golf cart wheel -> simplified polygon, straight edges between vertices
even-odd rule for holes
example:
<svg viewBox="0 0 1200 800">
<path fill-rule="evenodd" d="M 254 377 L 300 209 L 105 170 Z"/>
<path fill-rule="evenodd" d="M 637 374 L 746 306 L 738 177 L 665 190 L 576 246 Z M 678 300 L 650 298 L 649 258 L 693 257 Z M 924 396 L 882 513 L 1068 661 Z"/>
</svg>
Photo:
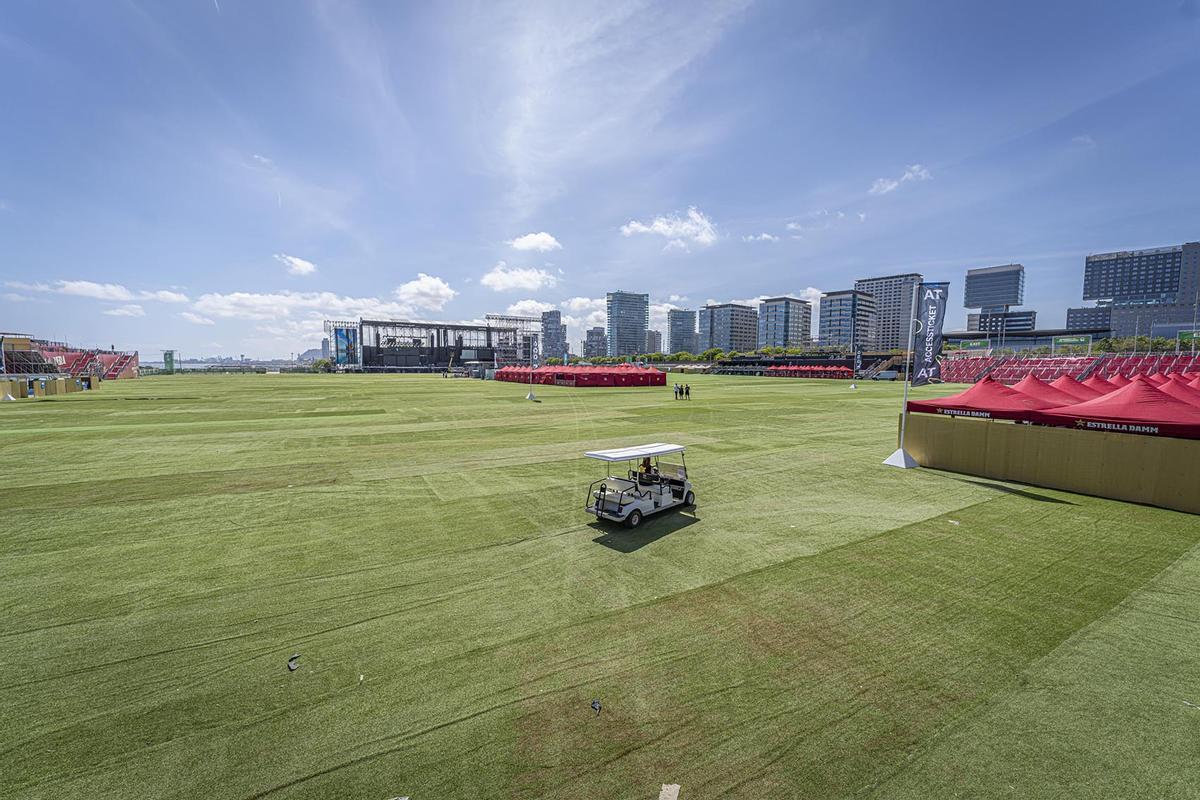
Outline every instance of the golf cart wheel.
<svg viewBox="0 0 1200 800">
<path fill-rule="evenodd" d="M 695 505 L 695 495 L 693 491 L 688 491 L 685 497 L 685 505 L 690 507 Z"/>
<path fill-rule="evenodd" d="M 625 521 L 625 525 L 629 528 L 634 529 L 640 526 L 642 519 L 642 515 L 640 511 L 635 509 L 628 516 Z"/>
</svg>

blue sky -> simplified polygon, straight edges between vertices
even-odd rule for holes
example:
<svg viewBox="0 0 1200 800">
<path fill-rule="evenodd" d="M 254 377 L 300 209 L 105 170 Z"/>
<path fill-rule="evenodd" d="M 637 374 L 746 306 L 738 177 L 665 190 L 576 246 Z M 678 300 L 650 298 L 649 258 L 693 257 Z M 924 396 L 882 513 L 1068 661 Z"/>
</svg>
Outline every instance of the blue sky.
<svg viewBox="0 0 1200 800">
<path fill-rule="evenodd" d="M 847 288 L 858 277 L 914 270 L 952 283 L 951 327 L 962 326 L 961 283 L 967 268 L 1019 261 L 1027 266 L 1026 306 L 1038 309 L 1041 326 L 1062 324 L 1067 305 L 1078 305 L 1086 253 L 1200 240 L 1200 8 L 1195 0 L 1115 2 L 738 2 L 384 3 L 200 0 L 164 3 L 12 1 L 0 22 L 0 328 L 87 344 L 205 354 L 283 355 L 319 344 L 322 318 L 382 315 L 469 321 L 492 311 L 562 308 L 574 339 L 602 318 L 604 292 L 617 288 L 650 292 L 656 322 L 670 306 Z"/>
</svg>

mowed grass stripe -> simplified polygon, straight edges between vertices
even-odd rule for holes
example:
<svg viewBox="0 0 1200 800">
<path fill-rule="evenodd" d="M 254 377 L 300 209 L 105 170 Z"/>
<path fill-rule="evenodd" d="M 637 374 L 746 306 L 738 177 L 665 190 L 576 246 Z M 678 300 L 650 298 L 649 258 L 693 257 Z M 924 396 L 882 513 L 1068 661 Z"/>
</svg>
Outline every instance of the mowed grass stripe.
<svg viewBox="0 0 1200 800">
<path fill-rule="evenodd" d="M 399 795 L 554 796 L 577 784 L 593 796 L 628 796 L 614 788 L 692 771 L 692 785 L 742 796 L 775 784 L 785 796 L 816 786 L 827 795 L 872 785 L 907 754 L 1004 687 L 1018 669 L 1127 594 L 1137 577 L 1188 546 L 1183 515 L 1056 493 L 883 468 L 877 463 L 893 446 L 899 386 L 868 385 L 851 394 L 843 383 L 696 378 L 692 403 L 672 401 L 668 390 L 545 390 L 542 404 L 525 403 L 524 387 L 426 378 L 327 376 L 185 377 L 107 385 L 100 391 L 162 396 L 129 404 L 150 409 L 184 392 L 243 417 L 260 401 L 279 408 L 384 408 L 360 421 L 291 417 L 198 425 L 185 434 L 111 431 L 102 448 L 66 437 L 0 442 L 0 453 L 30 464 L 1 501 L 19 521 L 0 544 L 4 621 L 0 630 L 0 791 L 12 796 L 193 796 L 244 797 L 279 788 L 278 796 Z M 922 659 L 952 653 L 968 622 L 954 604 L 971 591 L 992 618 L 1004 604 L 1047 608 L 1016 641 L 997 623 L 977 633 L 977 670 L 993 664 L 1005 679 L 928 712 L 929 698 L 909 687 L 883 716 L 913 732 L 902 747 L 875 729 L 877 769 L 868 770 L 821 734 L 813 752 L 856 778 L 780 771 L 793 752 L 769 761 L 779 742 L 754 729 L 782 707 L 849 707 L 854 718 L 880 719 L 881 710 L 856 703 L 857 658 L 874 658 L 882 669 L 941 669 Z M 599 471 L 577 454 L 584 448 L 674 437 L 695 443 L 687 455 L 702 494 L 697 513 L 658 519 L 637 534 L 593 526 L 581 510 L 584 489 Z M 636 735 L 609 729 L 609 745 L 580 744 L 592 730 L 550 723 L 559 708 L 570 716 L 596 692 Z M 804 689 L 788 682 L 805 658 L 768 647 L 775 639 L 800 653 L 834 641 L 828 675 Z M 884 626 L 890 605 L 918 621 L 920 652 Z M 1085 575 L 1082 607 L 1063 600 L 1059 569 Z M 936 565 L 934 582 L 923 586 L 909 574 L 922 558 Z M 289 675 L 281 664 L 297 648 L 305 654 L 301 671 Z M 950 535 L 916 535 L 945 513 Z M 55 417 L 64 426 L 87 421 L 82 403 L 79 409 Z M 445 424 L 435 436 L 389 428 Z M 894 538 L 915 552 L 876 551 Z M 1110 559 L 1121 535 L 1128 564 Z M 1086 526 L 1104 530 L 1095 553 Z M 298 482 L 311 463 L 317 486 Z"/>
</svg>

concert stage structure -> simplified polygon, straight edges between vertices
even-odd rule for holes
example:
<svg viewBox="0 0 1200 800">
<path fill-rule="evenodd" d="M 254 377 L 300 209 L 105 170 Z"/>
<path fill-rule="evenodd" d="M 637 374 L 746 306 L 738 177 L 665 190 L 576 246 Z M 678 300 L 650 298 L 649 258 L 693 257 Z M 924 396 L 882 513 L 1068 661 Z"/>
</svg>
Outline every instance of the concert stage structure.
<svg viewBox="0 0 1200 800">
<path fill-rule="evenodd" d="M 529 364 L 531 353 L 536 359 L 539 319 L 488 314 L 484 324 L 395 320 L 325 321 L 325 328 L 329 341 L 330 358 L 335 369 L 342 371 L 385 372 L 435 372 L 474 364 L 489 369 L 515 364 Z"/>
</svg>

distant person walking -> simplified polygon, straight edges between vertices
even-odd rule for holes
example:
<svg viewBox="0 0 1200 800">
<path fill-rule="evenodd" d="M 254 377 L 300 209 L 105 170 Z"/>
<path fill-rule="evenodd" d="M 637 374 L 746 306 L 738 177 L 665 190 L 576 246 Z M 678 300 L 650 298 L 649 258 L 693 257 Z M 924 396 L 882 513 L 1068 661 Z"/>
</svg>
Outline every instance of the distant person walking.
<svg viewBox="0 0 1200 800">
<path fill-rule="evenodd" d="M 685 383 L 684 388 L 684 394 L 686 399 L 690 401 L 690 385 Z"/>
</svg>

